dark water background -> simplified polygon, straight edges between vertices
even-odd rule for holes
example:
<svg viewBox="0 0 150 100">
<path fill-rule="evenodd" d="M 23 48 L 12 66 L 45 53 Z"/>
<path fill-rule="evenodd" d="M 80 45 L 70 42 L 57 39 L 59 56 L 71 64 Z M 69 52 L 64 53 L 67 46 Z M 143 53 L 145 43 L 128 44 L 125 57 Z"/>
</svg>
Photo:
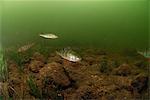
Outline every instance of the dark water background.
<svg viewBox="0 0 150 100">
<path fill-rule="evenodd" d="M 89 0 L 90 1 L 83 0 L 79 0 L 75 1 L 71 0 L 50 0 L 44 1 L 46 0 L 32 1 L 34 0 L 29 1 L 22 0 L 20 1 L 1 1 L 1 40 L 4 47 L 16 46 L 25 44 L 29 42 L 36 42 L 40 43 L 44 40 L 37 35 L 41 32 L 53 32 L 57 34 L 60 38 L 56 40 L 46 40 L 49 46 L 86 46 L 84 47 L 92 46 L 106 48 L 133 48 L 144 49 L 148 47 L 149 41 L 149 12 L 150 8 L 148 8 L 149 4 L 149 0 L 93 0 L 95 1 Z"/>
</svg>

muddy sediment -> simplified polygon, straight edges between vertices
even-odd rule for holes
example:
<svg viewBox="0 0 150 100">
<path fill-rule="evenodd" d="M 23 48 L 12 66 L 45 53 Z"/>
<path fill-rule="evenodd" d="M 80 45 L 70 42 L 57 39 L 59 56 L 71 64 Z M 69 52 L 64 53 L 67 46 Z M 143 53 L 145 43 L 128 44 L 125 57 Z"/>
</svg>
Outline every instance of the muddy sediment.
<svg viewBox="0 0 150 100">
<path fill-rule="evenodd" d="M 23 68 L 24 69 L 20 71 L 18 67 L 20 67 L 16 62 L 9 59 L 8 68 L 9 66 L 9 81 L 8 81 L 10 89 L 8 89 L 9 95 L 10 98 L 17 99 L 21 98 L 24 99 L 29 99 L 34 100 L 40 98 L 40 99 L 53 100 L 108 100 L 127 100 L 134 99 L 132 100 L 141 99 L 148 99 L 148 63 L 145 58 L 139 55 L 128 55 L 116 53 L 110 53 L 103 50 L 92 50 L 90 49 L 83 52 L 81 52 L 82 60 L 79 62 L 74 63 L 61 58 L 61 57 L 54 53 L 46 57 L 41 53 L 37 52 L 33 53 L 29 58 L 28 62 L 22 64 Z"/>
</svg>

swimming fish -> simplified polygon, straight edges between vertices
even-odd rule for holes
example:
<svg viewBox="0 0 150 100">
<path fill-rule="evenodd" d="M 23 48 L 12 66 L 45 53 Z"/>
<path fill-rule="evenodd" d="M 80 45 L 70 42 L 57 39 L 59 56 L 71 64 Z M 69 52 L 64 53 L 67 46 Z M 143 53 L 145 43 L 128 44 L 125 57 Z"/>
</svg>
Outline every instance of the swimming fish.
<svg viewBox="0 0 150 100">
<path fill-rule="evenodd" d="M 54 34 L 50 33 L 40 33 L 39 36 L 47 39 L 54 39 L 58 38 L 58 36 Z"/>
<path fill-rule="evenodd" d="M 137 51 L 137 53 L 145 57 L 146 58 L 150 58 L 150 47 L 149 49 L 142 52 L 143 51 Z"/>
<path fill-rule="evenodd" d="M 24 52 L 31 48 L 34 44 L 35 46 L 35 43 L 30 43 L 32 44 L 27 44 L 21 47 L 16 51 L 20 52 Z"/>
<path fill-rule="evenodd" d="M 65 48 L 59 51 L 56 51 L 56 55 L 57 54 L 62 57 L 62 58 L 72 62 L 76 62 L 81 61 L 81 57 L 74 51 L 69 48 Z"/>
</svg>

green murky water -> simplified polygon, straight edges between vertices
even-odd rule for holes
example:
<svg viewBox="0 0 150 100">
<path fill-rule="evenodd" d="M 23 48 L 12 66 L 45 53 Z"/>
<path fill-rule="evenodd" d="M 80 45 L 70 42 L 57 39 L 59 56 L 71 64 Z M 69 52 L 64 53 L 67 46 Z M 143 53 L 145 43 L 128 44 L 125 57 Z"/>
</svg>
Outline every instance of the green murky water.
<svg viewBox="0 0 150 100">
<path fill-rule="evenodd" d="M 18 1 L 3 0 L 1 3 L 1 20 L 1 34 L 3 46 L 6 47 L 15 46 L 28 43 L 29 42 L 36 42 L 40 43 L 44 40 L 38 36 L 40 32 L 53 32 L 57 34 L 60 38 L 56 40 L 51 40 L 45 41 L 51 46 L 93 46 L 105 48 L 138 48 L 140 49 L 148 47 L 148 17 L 149 17 L 148 12 L 148 0 L 93 0 L 95 1 L 89 0 L 57 0 L 30 0 L 32 1 L 16 0 Z"/>
<path fill-rule="evenodd" d="M 150 47 L 150 30 L 149 26 L 150 20 L 150 0 L 0 0 L 0 59 L 0 100 L 4 98 L 5 100 L 12 99 L 16 100 L 31 99 L 72 100 L 106 99 L 117 100 L 123 99 L 132 100 L 147 100 L 149 96 L 148 89 L 148 80 L 149 76 L 148 72 L 150 59 L 142 56 L 144 49 Z M 60 38 L 56 39 L 45 39 L 38 36 L 42 32 L 51 32 L 56 34 Z M 70 59 L 65 57 L 71 54 Z M 4 52 L 2 51 L 2 47 L 4 48 Z M 123 48 L 123 52 L 119 51 Z M 70 49 L 66 47 L 72 47 Z M 60 48 L 61 54 L 59 53 Z"/>
</svg>

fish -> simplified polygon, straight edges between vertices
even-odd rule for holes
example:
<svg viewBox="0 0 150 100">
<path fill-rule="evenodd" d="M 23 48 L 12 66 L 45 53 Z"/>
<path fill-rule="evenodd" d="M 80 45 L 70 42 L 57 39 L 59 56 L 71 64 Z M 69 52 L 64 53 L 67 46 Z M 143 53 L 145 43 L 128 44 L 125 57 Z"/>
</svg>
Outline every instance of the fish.
<svg viewBox="0 0 150 100">
<path fill-rule="evenodd" d="M 77 62 L 81 61 L 82 58 L 74 51 L 70 48 L 63 48 L 62 50 L 58 51 L 56 51 L 56 55 L 57 54 L 62 57 L 62 58 L 72 62 Z"/>
<path fill-rule="evenodd" d="M 57 35 L 50 33 L 40 33 L 39 36 L 47 39 L 57 39 L 59 37 Z"/>
<path fill-rule="evenodd" d="M 146 58 L 150 58 L 150 47 L 148 50 L 142 51 L 137 51 L 137 53 L 145 57 Z"/>
<path fill-rule="evenodd" d="M 24 52 L 31 48 L 32 47 L 34 47 L 32 46 L 36 44 L 34 43 L 30 43 L 32 44 L 27 44 L 23 46 L 20 47 L 20 49 L 19 47 L 17 51 L 20 52 Z"/>
</svg>

